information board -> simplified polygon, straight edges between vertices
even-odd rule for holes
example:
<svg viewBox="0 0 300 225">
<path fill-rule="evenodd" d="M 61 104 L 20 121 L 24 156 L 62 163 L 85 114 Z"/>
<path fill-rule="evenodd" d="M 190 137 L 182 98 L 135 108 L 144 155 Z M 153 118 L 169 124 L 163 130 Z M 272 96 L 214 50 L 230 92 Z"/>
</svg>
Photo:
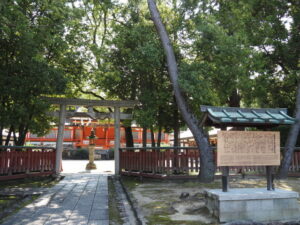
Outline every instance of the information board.
<svg viewBox="0 0 300 225">
<path fill-rule="evenodd" d="M 258 131 L 219 131 L 217 135 L 217 166 L 273 166 L 280 165 L 280 132 Z"/>
</svg>

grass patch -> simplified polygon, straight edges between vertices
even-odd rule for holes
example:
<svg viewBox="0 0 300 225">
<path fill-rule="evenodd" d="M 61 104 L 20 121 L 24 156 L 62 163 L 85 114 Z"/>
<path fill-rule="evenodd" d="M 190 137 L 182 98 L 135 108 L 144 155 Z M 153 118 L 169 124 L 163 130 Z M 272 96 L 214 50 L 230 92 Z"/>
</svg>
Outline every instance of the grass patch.
<svg viewBox="0 0 300 225">
<path fill-rule="evenodd" d="M 221 188 L 221 182 L 218 180 L 215 181 L 210 183 L 202 183 L 198 181 L 190 181 L 181 183 L 178 185 L 182 188 L 207 188 L 216 189 Z"/>
<path fill-rule="evenodd" d="M 141 181 L 140 180 L 140 179 L 136 177 L 125 177 L 125 176 L 121 178 L 123 183 L 126 187 L 128 191 L 132 191 L 133 190 L 143 182 Z"/>
<path fill-rule="evenodd" d="M 159 224 L 165 225 L 174 224 L 172 220 L 168 216 L 153 214 L 155 215 L 152 215 L 148 217 L 147 216 L 148 224 L 151 225 L 161 225 Z"/>
<path fill-rule="evenodd" d="M 123 182 L 129 191 L 130 196 L 133 197 L 133 200 L 141 210 L 143 215 L 150 225 L 169 224 L 180 225 L 178 224 L 192 225 L 217 224 L 215 218 L 211 217 L 205 205 L 203 191 L 203 189 L 222 189 L 221 179 L 217 179 L 211 183 L 202 183 L 197 180 L 159 180 L 143 178 L 142 180 L 136 177 L 123 177 Z M 244 179 L 240 176 L 231 176 L 229 184 L 230 188 L 266 188 L 266 181 L 265 177 L 257 176 L 247 176 Z M 300 192 L 300 178 L 289 178 L 286 180 L 274 180 L 275 188 L 279 188 Z M 187 198 L 180 198 L 182 192 L 190 193 Z"/>
<path fill-rule="evenodd" d="M 155 214 L 148 217 L 147 216 L 148 224 L 149 225 L 171 225 L 169 224 L 176 225 L 206 225 L 208 224 L 196 221 L 177 221 L 171 220 L 169 216 L 163 215 L 159 215 Z"/>
<path fill-rule="evenodd" d="M 120 214 L 118 207 L 117 195 L 114 183 L 112 179 L 108 179 L 108 197 L 109 203 L 108 201 L 109 209 L 109 224 L 113 225 L 122 224 L 124 222 Z"/>
<path fill-rule="evenodd" d="M 175 213 L 175 209 L 168 203 L 170 202 L 162 201 L 155 201 L 142 206 L 145 208 L 151 210 L 152 213 L 158 215 L 164 215 L 162 216 L 170 215 Z"/>
<path fill-rule="evenodd" d="M 38 195 L 20 195 L 11 194 L 7 195 L 0 195 L 0 223 L 2 223 L 6 217 L 18 212 L 20 209 L 31 203 L 40 196 Z M 49 188 L 53 186 L 59 182 L 60 181 L 56 179 L 51 176 L 46 176 L 44 177 L 36 177 L 19 179 L 6 181 L 1 181 L 0 184 L 0 194 L 4 189 L 19 188 Z"/>
<path fill-rule="evenodd" d="M 6 218 L 16 213 L 21 209 L 27 205 L 31 203 L 41 195 L 20 196 L 15 195 L 17 196 L 12 195 L 14 196 L 10 196 L 9 201 L 5 201 L 1 202 L 4 203 L 0 205 L 0 224 L 4 222 Z"/>
<path fill-rule="evenodd" d="M 1 196 L 0 197 L 0 211 L 1 211 L 18 201 L 22 199 L 22 197 L 21 196 L 13 195 L 3 195 Z"/>
<path fill-rule="evenodd" d="M 48 176 L 44 177 L 37 177 L 27 178 L 12 180 L 4 181 L 0 181 L 0 190 L 6 188 L 40 188 L 44 187 L 48 188 L 54 186 L 56 183 L 60 182 L 59 181 L 51 176 Z"/>
</svg>

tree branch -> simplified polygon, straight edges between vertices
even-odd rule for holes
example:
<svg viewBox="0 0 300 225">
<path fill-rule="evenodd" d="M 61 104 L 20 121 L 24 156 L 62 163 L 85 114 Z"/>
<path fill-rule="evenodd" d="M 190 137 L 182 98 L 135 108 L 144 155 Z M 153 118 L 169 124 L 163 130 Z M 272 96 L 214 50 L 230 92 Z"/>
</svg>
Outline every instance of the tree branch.
<svg viewBox="0 0 300 225">
<path fill-rule="evenodd" d="M 91 91 L 86 91 L 84 90 L 80 87 L 78 87 L 80 92 L 84 94 L 88 94 L 92 95 L 97 98 L 101 98 L 99 99 L 104 100 L 106 99 L 100 95 L 97 94 Z M 110 112 L 114 112 L 113 111 L 109 106 L 108 109 Z"/>
</svg>

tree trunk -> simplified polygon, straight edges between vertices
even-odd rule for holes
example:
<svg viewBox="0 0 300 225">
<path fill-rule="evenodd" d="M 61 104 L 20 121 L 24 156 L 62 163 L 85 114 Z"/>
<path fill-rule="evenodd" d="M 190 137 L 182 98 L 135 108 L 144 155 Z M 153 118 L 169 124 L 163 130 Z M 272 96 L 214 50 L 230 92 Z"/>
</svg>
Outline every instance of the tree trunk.
<svg viewBox="0 0 300 225">
<path fill-rule="evenodd" d="M 13 130 L 13 135 L 14 145 L 17 146 L 17 140 L 18 142 L 15 130 Z"/>
<path fill-rule="evenodd" d="M 156 143 L 155 142 L 155 138 L 153 128 L 152 126 L 151 131 L 151 146 L 154 147 L 155 147 Z"/>
<path fill-rule="evenodd" d="M 134 147 L 134 144 L 132 132 L 132 127 L 130 126 L 124 126 L 125 130 L 126 146 L 127 147 Z"/>
<path fill-rule="evenodd" d="M 142 147 L 146 147 L 147 145 L 147 128 L 145 127 L 143 127 L 142 138 Z"/>
<path fill-rule="evenodd" d="M 174 127 L 173 125 L 174 133 L 174 144 L 172 145 L 176 146 L 179 146 L 179 129 L 180 131 L 179 124 L 179 119 L 178 110 L 175 98 L 174 100 L 174 104 L 175 102 L 174 106 L 173 117 L 174 119 L 173 123 Z M 175 155 L 177 152 L 177 150 L 175 150 Z"/>
<path fill-rule="evenodd" d="M 210 182 L 214 180 L 215 167 L 212 148 L 209 144 L 208 138 L 205 136 L 203 128 L 199 126 L 199 122 L 196 118 L 191 112 L 181 92 L 178 81 L 178 71 L 177 64 L 174 53 L 173 48 L 166 30 L 163 24 L 158 10 L 156 4 L 154 0 L 147 0 L 149 9 L 154 23 L 157 31 L 159 35 L 166 55 L 169 75 L 171 80 L 178 107 L 187 125 L 191 131 L 194 137 L 200 151 L 200 163 L 201 169 L 199 175 L 200 180 L 203 182 Z"/>
<path fill-rule="evenodd" d="M 160 147 L 161 145 L 161 140 L 162 132 L 162 128 L 160 125 L 158 131 L 157 143 L 157 147 Z"/>
<path fill-rule="evenodd" d="M 3 128 L 4 127 L 0 126 L 0 142 L 1 140 L 0 144 L 2 147 L 3 143 Z"/>
<path fill-rule="evenodd" d="M 240 103 L 241 97 L 238 92 L 238 89 L 234 89 L 233 92 L 232 92 L 228 102 L 230 107 L 240 107 Z"/>
<path fill-rule="evenodd" d="M 293 154 L 297 140 L 300 128 L 300 81 L 299 81 L 297 90 L 296 105 L 296 114 L 295 112 L 296 122 L 292 126 L 290 129 L 288 137 L 285 146 L 284 151 L 284 155 L 282 160 L 281 163 L 278 174 L 278 178 L 282 179 L 286 178 L 288 174 L 288 170 L 291 164 Z"/>
<path fill-rule="evenodd" d="M 13 131 L 13 126 L 11 126 L 7 135 L 6 141 L 5 142 L 5 146 L 8 146 L 11 138 L 11 135 Z"/>
<path fill-rule="evenodd" d="M 26 132 L 25 130 L 21 132 L 20 131 L 17 143 L 17 146 L 24 146 L 25 144 L 27 130 Z"/>
</svg>

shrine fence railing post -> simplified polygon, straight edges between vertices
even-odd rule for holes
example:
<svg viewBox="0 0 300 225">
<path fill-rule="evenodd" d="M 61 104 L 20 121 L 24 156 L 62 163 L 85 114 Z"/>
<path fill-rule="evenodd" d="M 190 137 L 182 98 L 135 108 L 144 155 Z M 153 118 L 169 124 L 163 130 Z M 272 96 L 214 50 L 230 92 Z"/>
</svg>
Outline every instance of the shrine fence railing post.
<svg viewBox="0 0 300 225">
<path fill-rule="evenodd" d="M 189 177 L 197 175 L 200 169 L 200 155 L 197 147 L 142 147 L 138 148 L 134 147 L 135 148 L 120 148 L 120 174 L 126 175 L 139 176 L 163 178 L 164 177 Z M 265 166 L 238 166 L 236 167 L 230 167 L 230 173 L 242 173 L 265 174 Z M 297 146 L 293 155 L 292 163 L 289 170 L 291 175 L 294 174 L 300 174 L 300 148 Z M 216 161 L 216 148 L 213 146 L 214 156 Z M 216 168 L 216 173 L 220 172 L 220 168 Z"/>
<path fill-rule="evenodd" d="M 56 155 L 55 153 L 56 149 L 51 147 L 42 147 L 20 146 L 0 146 L 0 181 L 3 180 L 15 179 L 20 178 L 32 176 L 38 176 L 54 174 L 55 172 L 55 163 Z"/>
</svg>

